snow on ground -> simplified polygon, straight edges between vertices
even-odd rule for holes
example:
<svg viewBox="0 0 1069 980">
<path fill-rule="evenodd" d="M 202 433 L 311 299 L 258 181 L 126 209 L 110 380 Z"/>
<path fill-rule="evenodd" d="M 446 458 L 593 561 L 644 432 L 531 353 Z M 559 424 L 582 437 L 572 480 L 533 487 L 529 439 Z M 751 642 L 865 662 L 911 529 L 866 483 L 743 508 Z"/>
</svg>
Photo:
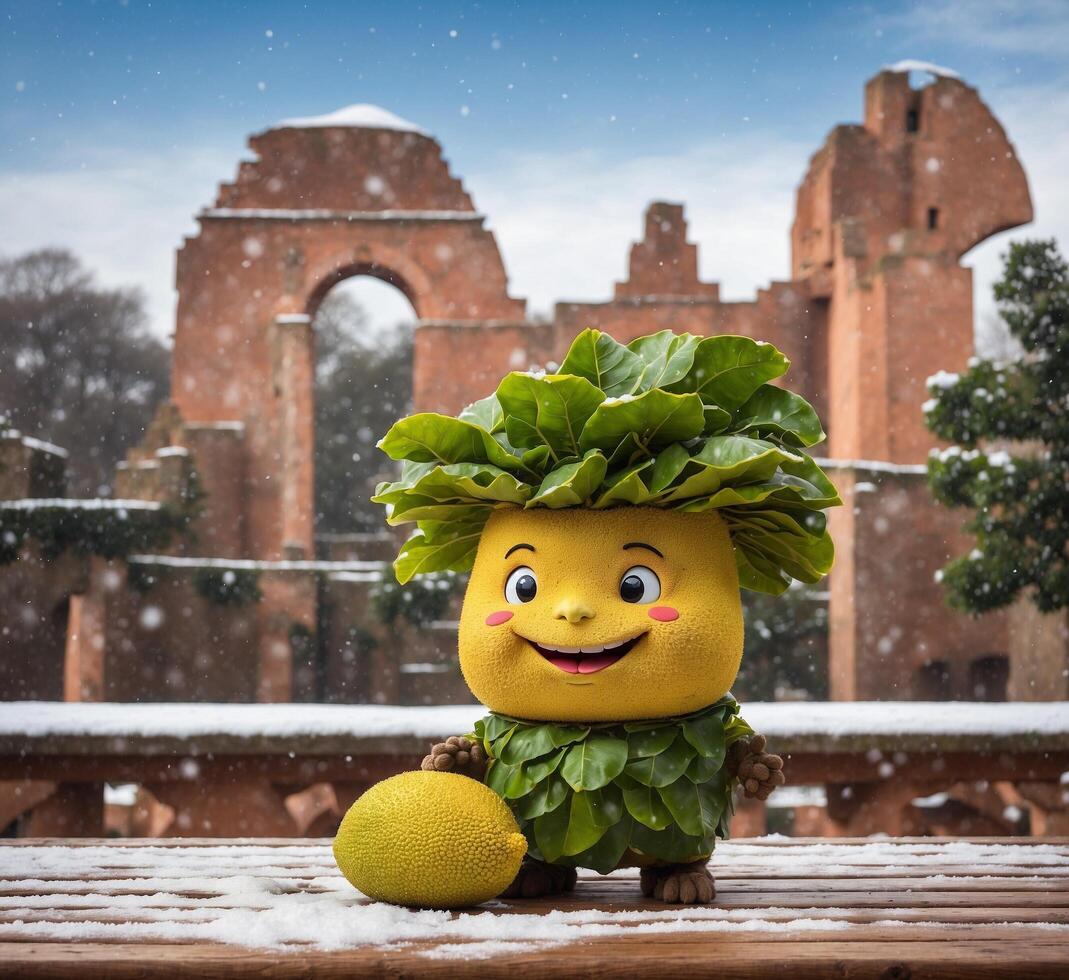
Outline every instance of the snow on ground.
<svg viewBox="0 0 1069 980">
<path fill-rule="evenodd" d="M 347 106 L 323 115 L 285 119 L 272 128 L 323 128 L 334 127 L 383 129 L 429 135 L 423 128 L 381 107 L 372 104 L 360 103 Z"/>
<path fill-rule="evenodd" d="M 478 705 L 401 706 L 383 705 L 156 703 L 132 704 L 119 703 L 9 702 L 0 704 L 0 736 L 159 736 L 192 737 L 221 734 L 252 738 L 306 736 L 420 737 L 433 738 L 469 731 L 486 710 Z M 837 738 L 864 736 L 1009 736 L 1018 735 L 1069 736 L 1069 702 L 987 703 L 953 702 L 756 702 L 743 705 L 743 715 L 754 728 L 772 738 L 814 736 Z"/>
<path fill-rule="evenodd" d="M 410 910 L 367 901 L 339 875 L 326 841 L 267 847 L 258 843 L 178 847 L 136 846 L 28 846 L 3 850 L 4 895 L 0 897 L 0 939 L 211 942 L 298 952 L 312 948 L 328 950 L 425 944 L 426 956 L 475 958 L 557 946 L 598 937 L 679 933 L 760 933 L 774 923 L 784 932 L 842 934 L 870 928 L 906 928 L 938 936 L 947 927 L 931 922 L 931 909 L 905 904 L 886 918 L 856 923 L 860 910 L 840 907 L 663 908 L 573 909 L 530 915 L 499 901 L 469 912 Z M 729 842 L 719 846 L 713 863 L 726 879 L 762 877 L 772 868 L 790 867 L 791 878 L 834 875 L 861 877 L 932 870 L 930 878 L 910 878 L 912 882 L 944 880 L 942 872 L 968 864 L 999 874 L 1022 873 L 1056 878 L 1069 873 L 1069 849 L 1054 845 L 876 841 L 857 845 L 777 842 L 772 848 L 758 840 Z M 1024 931 L 1068 933 L 1066 924 L 1016 923 Z M 638 891 L 637 873 L 630 870 L 613 874 Z M 598 877 L 584 872 L 575 897 L 581 898 L 585 880 Z"/>
</svg>

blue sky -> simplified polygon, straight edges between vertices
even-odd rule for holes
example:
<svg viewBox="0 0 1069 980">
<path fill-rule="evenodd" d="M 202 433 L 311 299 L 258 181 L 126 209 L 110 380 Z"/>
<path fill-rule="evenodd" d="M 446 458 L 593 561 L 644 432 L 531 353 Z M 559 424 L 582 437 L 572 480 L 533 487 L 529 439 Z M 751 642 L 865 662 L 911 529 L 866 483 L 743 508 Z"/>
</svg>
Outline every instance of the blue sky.
<svg viewBox="0 0 1069 980">
<path fill-rule="evenodd" d="M 546 310 L 554 298 L 601 298 L 619 275 L 649 197 L 686 200 L 693 239 L 703 247 L 702 274 L 723 281 L 726 296 L 741 299 L 771 278 L 785 276 L 792 194 L 808 158 L 834 124 L 860 119 L 863 82 L 885 64 L 911 57 L 949 65 L 977 88 L 1007 126 L 1030 173 L 1042 232 L 1069 235 L 1069 197 L 1060 178 L 1069 157 L 1069 5 L 1055 0 L 1007 4 L 978 0 L 881 3 L 337 3 L 283 3 L 0 0 L 0 224 L 6 254 L 46 243 L 73 245 L 105 280 L 142 286 L 160 332 L 169 330 L 173 249 L 195 227 L 191 214 L 212 199 L 215 184 L 232 176 L 247 135 L 283 118 L 322 113 L 353 102 L 377 103 L 433 131 L 497 233 L 517 295 L 530 296 L 533 310 Z M 589 225 L 561 248 L 559 236 L 578 210 Z M 989 281 L 997 247 L 976 255 L 981 280 Z"/>
</svg>

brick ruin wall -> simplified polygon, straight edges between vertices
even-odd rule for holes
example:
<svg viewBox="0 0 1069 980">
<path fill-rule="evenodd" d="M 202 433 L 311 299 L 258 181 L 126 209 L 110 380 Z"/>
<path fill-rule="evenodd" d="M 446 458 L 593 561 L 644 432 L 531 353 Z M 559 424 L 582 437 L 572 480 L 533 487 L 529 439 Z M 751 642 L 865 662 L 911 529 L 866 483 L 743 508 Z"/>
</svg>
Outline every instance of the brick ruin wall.
<svg viewBox="0 0 1069 980">
<path fill-rule="evenodd" d="M 958 516 L 931 503 L 921 470 L 934 441 L 923 425 L 924 379 L 938 370 L 960 370 L 973 350 L 972 278 L 960 257 L 992 234 L 1032 220 L 1026 176 L 1003 129 L 972 87 L 946 76 L 915 90 L 906 74 L 884 70 L 866 84 L 864 123 L 837 126 L 811 160 L 796 197 L 790 279 L 759 290 L 753 302 L 723 302 L 717 284 L 701 281 L 682 205 L 657 201 L 646 210 L 644 236 L 631 246 L 628 277 L 606 303 L 558 302 L 551 323 L 530 323 L 523 302 L 510 296 L 498 246 L 461 182 L 450 173 L 437 141 L 421 133 L 368 128 L 275 128 L 249 140 L 255 155 L 198 218 L 201 228 L 179 250 L 171 405 L 120 472 L 119 489 L 126 495 L 166 498 L 194 462 L 206 500 L 196 537 L 179 554 L 275 563 L 313 559 L 313 317 L 330 287 L 353 275 L 373 275 L 400 288 L 417 312 L 413 390 L 417 408 L 452 412 L 491 390 L 504 372 L 559 360 L 577 331 L 594 326 L 624 341 L 665 327 L 699 334 L 738 333 L 769 341 L 792 357 L 790 384 L 816 405 L 830 436 L 821 453 L 832 458 L 846 505 L 831 516 L 839 557 L 830 579 L 830 675 L 834 698 L 931 697 L 937 673 L 945 695 L 969 696 L 970 669 L 978 657 L 1009 654 L 1045 677 L 1042 693 L 1025 689 L 1011 670 L 1011 695 L 1065 696 L 1057 643 L 1036 663 L 1037 640 L 1014 653 L 1010 633 L 1039 637 L 1042 623 L 1010 630 L 1011 613 L 971 620 L 947 610 L 931 576 L 947 557 L 967 549 Z M 344 654 L 346 631 L 366 620 L 367 588 L 279 568 L 263 577 L 264 601 L 244 612 L 205 610 L 180 574 L 168 586 L 165 615 L 178 626 L 164 639 L 137 636 L 141 599 L 126 593 L 108 619 L 107 696 L 135 697 L 141 678 L 158 697 L 167 676 L 185 696 L 272 700 L 304 697 L 309 685 L 291 654 L 292 625 L 320 632 L 336 655 L 318 667 L 320 688 L 352 700 L 426 700 L 429 691 L 460 699 L 450 635 L 404 637 L 390 654 Z"/>
</svg>

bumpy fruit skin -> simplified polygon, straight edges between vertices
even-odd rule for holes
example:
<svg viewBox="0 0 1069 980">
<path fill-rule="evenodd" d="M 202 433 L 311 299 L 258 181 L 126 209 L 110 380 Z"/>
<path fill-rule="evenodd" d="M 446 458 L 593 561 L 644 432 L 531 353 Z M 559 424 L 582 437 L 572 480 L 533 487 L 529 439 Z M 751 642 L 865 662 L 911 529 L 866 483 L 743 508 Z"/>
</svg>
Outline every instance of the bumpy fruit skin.
<svg viewBox="0 0 1069 980">
<path fill-rule="evenodd" d="M 596 722 L 663 718 L 691 713 L 715 702 L 731 688 L 742 657 L 743 624 L 739 583 L 730 536 L 722 518 L 715 512 L 694 513 L 629 506 L 606 510 L 504 508 L 493 513 L 481 537 L 460 620 L 459 645 L 461 667 L 471 691 L 494 712 L 526 720 Z M 573 674 L 558 669 L 527 642 L 577 648 L 616 643 L 645 633 L 625 657 L 595 673 Z M 626 603 L 620 596 L 620 581 L 625 572 L 637 564 L 653 569 L 660 581 L 660 596 L 653 602 Z M 537 579 L 537 594 L 530 602 L 510 603 L 505 598 L 506 579 L 519 566 L 530 566 Z M 672 622 L 652 618 L 649 610 L 667 606 L 679 614 Z M 487 616 L 508 611 L 513 616 L 499 625 L 487 625 Z M 647 550 L 623 547 L 638 542 L 657 548 L 663 558 Z M 534 547 L 517 551 L 506 558 L 506 552 L 521 542 Z"/>
<path fill-rule="evenodd" d="M 465 776 L 440 772 L 414 771 L 395 776 L 371 786 L 349 809 L 334 840 L 333 851 L 339 869 L 356 888 L 374 900 L 421 908 L 458 908 L 486 902 L 505 890 L 517 874 L 528 845 L 505 801 L 483 784 Z"/>
</svg>

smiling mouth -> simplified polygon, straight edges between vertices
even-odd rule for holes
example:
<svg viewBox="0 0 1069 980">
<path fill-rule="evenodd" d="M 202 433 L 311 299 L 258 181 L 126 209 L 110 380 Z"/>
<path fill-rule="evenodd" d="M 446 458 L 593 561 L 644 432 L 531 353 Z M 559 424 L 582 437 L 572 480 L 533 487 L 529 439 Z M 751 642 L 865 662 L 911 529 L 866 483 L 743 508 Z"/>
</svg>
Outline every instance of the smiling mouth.
<svg viewBox="0 0 1069 980">
<path fill-rule="evenodd" d="M 529 639 L 524 638 L 543 658 L 563 672 L 574 674 L 592 674 L 607 668 L 624 657 L 646 634 L 643 633 L 633 638 L 616 644 L 596 645 L 591 644 L 583 647 L 557 647 L 537 643 Z"/>
</svg>

